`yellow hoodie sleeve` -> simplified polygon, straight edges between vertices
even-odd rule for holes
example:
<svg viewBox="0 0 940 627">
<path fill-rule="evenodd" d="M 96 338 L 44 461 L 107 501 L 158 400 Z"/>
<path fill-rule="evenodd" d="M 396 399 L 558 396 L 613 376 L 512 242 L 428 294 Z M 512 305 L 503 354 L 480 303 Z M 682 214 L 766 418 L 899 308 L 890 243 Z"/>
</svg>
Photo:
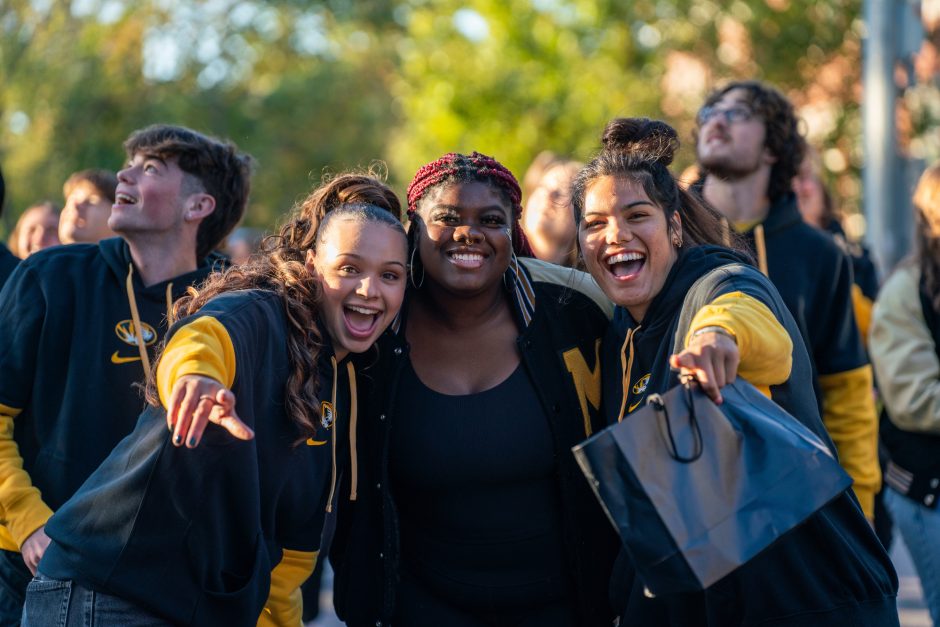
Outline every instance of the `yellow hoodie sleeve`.
<svg viewBox="0 0 940 627">
<path fill-rule="evenodd" d="M 303 608 L 300 586 L 310 577 L 314 570 L 319 552 L 310 552 L 284 549 L 281 561 L 271 572 L 271 586 L 268 600 L 256 624 L 260 627 L 301 627 Z"/>
<path fill-rule="evenodd" d="M 234 348 L 230 336 L 222 323 L 212 316 L 202 316 L 178 329 L 166 346 L 158 364 L 156 378 L 159 395 L 163 406 L 167 407 L 174 384 L 181 376 L 194 374 L 209 377 L 217 381 L 227 388 L 231 388 L 236 374 L 236 364 Z"/>
<path fill-rule="evenodd" d="M 27 472 L 23 468 L 23 461 L 14 438 L 14 418 L 21 410 L 0 404 L 0 521 L 4 525 L 0 530 L 0 548 L 12 551 L 19 551 L 23 543 L 32 533 L 44 525 L 54 512 L 42 500 L 40 492 L 33 484 Z"/>
<path fill-rule="evenodd" d="M 873 393 L 873 378 L 871 366 L 866 365 L 852 370 L 818 376 L 823 398 L 823 422 L 836 447 L 841 465 L 854 480 L 853 489 L 866 516 L 871 520 L 874 515 L 874 496 L 881 486 L 881 473 L 877 454 L 878 420 Z"/>
<path fill-rule="evenodd" d="M 737 291 L 724 294 L 699 310 L 693 318 L 684 344 L 688 345 L 695 331 L 708 326 L 718 326 L 729 332 L 736 340 L 740 355 L 737 374 L 769 395 L 768 386 L 783 383 L 789 378 L 792 366 L 792 341 L 787 332 L 767 306 L 758 300 L 741 292 Z"/>
</svg>

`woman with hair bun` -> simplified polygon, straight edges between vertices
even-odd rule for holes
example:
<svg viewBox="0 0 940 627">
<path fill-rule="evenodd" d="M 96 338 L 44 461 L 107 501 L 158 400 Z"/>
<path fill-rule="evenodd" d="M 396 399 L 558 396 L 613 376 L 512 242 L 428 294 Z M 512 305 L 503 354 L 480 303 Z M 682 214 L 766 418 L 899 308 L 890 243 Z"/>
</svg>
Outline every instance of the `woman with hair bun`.
<svg viewBox="0 0 940 627">
<path fill-rule="evenodd" d="M 612 120 L 603 134 L 604 149 L 575 177 L 572 197 L 585 266 L 617 308 L 602 346 L 603 408 L 608 424 L 617 423 L 641 406 L 650 394 L 662 393 L 679 384 L 679 375 L 690 374 L 716 403 L 722 403 L 721 388 L 740 375 L 809 427 L 833 450 L 819 416 L 813 392 L 811 363 L 797 328 L 775 288 L 742 253 L 719 245 L 728 238 L 719 215 L 677 184 L 668 168 L 679 145 L 675 130 L 663 122 L 637 118 Z M 896 605 L 897 577 L 887 557 L 853 497 L 847 491 L 751 561 L 702 592 L 655 598 L 647 592 L 624 550 L 619 555 L 611 585 L 611 598 L 622 624 L 684 627 L 765 625 L 807 627 L 837 624 L 881 626 L 898 624 Z"/>
<path fill-rule="evenodd" d="M 338 616 L 351 626 L 468 627 L 503 625 L 550 627 L 610 627 L 613 616 L 605 597 L 617 540 L 576 464 L 571 448 L 600 427 L 600 378 L 596 354 L 609 319 L 610 305 L 587 274 L 531 258 L 520 224 L 520 186 L 509 170 L 488 155 L 450 153 L 419 169 L 408 190 L 410 283 L 399 320 L 379 345 L 378 363 L 362 371 L 360 419 L 360 487 L 357 502 L 341 502 L 331 557 L 335 569 L 334 600 Z"/>
</svg>

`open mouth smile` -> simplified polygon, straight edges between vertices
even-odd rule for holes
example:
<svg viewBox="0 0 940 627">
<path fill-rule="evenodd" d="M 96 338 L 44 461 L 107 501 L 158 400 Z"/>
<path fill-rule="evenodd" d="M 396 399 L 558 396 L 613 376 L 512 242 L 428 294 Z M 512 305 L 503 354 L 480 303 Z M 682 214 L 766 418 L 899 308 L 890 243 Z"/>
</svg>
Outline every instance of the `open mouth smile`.
<svg viewBox="0 0 940 627">
<path fill-rule="evenodd" d="M 369 339 L 373 334 L 381 318 L 382 310 L 373 307 L 349 304 L 343 307 L 343 316 L 347 332 L 354 338 L 359 339 Z"/>
<path fill-rule="evenodd" d="M 627 281 L 636 277 L 645 265 L 646 259 L 646 255 L 639 252 L 622 252 L 610 256 L 606 259 L 607 269 L 617 281 Z"/>
</svg>

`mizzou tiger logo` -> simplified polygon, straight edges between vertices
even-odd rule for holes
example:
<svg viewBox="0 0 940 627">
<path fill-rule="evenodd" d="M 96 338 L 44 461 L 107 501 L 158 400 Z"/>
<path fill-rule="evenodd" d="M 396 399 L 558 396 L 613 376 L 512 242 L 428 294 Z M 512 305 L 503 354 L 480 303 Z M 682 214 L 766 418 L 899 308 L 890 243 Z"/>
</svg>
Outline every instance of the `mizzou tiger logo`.
<svg viewBox="0 0 940 627">
<path fill-rule="evenodd" d="M 123 342 L 131 346 L 138 347 L 138 342 L 135 326 L 133 320 L 122 320 L 115 325 L 115 332 L 118 338 Z M 157 334 L 153 327 L 146 323 L 141 322 L 142 326 L 140 335 L 146 347 L 155 343 L 157 339 Z M 122 356 L 119 351 L 115 351 L 111 356 L 111 362 L 115 364 L 120 364 L 129 363 L 142 360 L 139 353 L 127 356 Z"/>
<path fill-rule="evenodd" d="M 320 410 L 320 426 L 328 432 L 333 426 L 335 422 L 335 411 L 332 403 L 322 400 Z M 307 446 L 320 446 L 326 444 L 328 440 L 327 439 L 319 440 L 312 438 L 308 438 L 306 442 Z"/>
<path fill-rule="evenodd" d="M 138 344 L 138 340 L 135 327 L 133 320 L 121 320 L 115 327 L 115 332 L 119 339 L 128 344 L 136 347 Z M 157 334 L 153 327 L 146 323 L 142 322 L 141 336 L 146 346 L 152 345 L 157 340 Z"/>
</svg>

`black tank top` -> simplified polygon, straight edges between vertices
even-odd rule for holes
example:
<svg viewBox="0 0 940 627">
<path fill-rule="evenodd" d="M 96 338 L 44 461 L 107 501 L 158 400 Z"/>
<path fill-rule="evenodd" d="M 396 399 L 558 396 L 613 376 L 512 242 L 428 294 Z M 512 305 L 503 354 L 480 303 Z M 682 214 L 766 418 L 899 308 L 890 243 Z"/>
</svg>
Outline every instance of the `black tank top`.
<svg viewBox="0 0 940 627">
<path fill-rule="evenodd" d="M 454 396 L 439 393 L 422 384 L 410 363 L 404 367 L 397 398 L 391 441 L 390 467 L 393 492 L 399 509 L 402 566 L 436 596 L 456 606 L 480 612 L 521 609 L 566 599 L 567 586 L 552 431 L 534 388 L 521 365 L 498 386 L 476 394 Z"/>
</svg>

